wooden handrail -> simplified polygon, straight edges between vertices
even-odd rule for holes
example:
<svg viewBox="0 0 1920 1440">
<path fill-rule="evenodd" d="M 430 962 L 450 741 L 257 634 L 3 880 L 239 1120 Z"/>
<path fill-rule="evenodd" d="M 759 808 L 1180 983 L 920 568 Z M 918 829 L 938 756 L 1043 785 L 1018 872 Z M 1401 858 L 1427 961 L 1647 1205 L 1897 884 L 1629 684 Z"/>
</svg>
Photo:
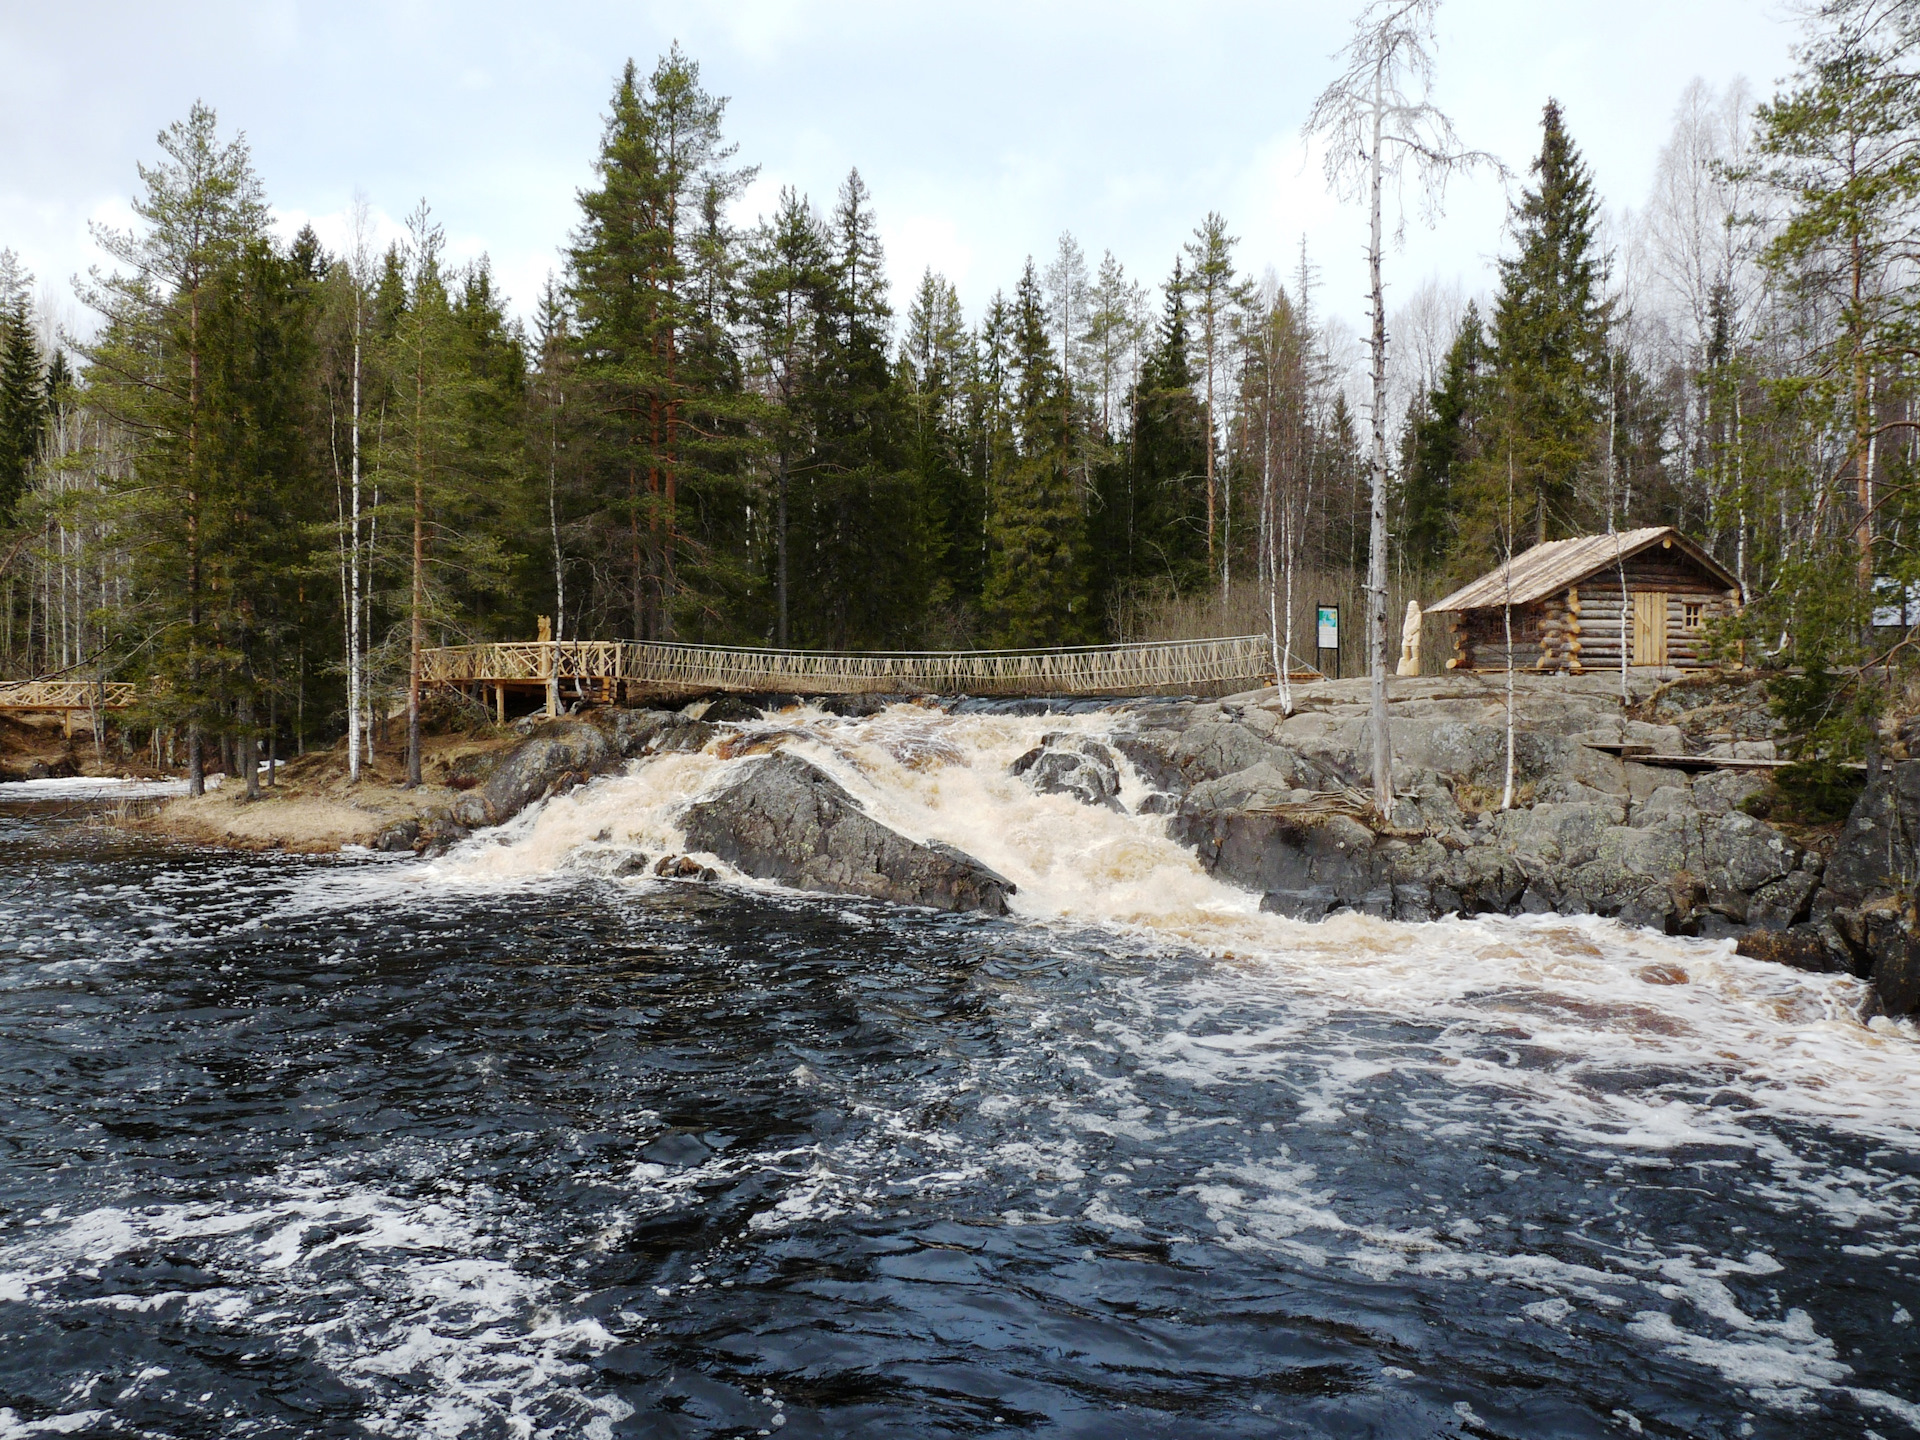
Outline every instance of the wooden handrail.
<svg viewBox="0 0 1920 1440">
<path fill-rule="evenodd" d="M 97 703 L 104 709 L 123 709 L 135 704 L 137 686 L 128 682 L 115 682 L 35 680 L 16 682 L 0 682 L 0 709 L 23 710 L 92 710 Z"/>
<path fill-rule="evenodd" d="M 932 652 L 824 652 L 620 641 L 506 642 L 427 649 L 422 655 L 422 678 L 427 684 L 543 684 L 552 679 L 623 683 L 640 691 L 833 694 L 888 693 L 1109 696 L 1173 691 L 1270 680 L 1270 648 L 1264 636 L 1045 649 Z"/>
</svg>

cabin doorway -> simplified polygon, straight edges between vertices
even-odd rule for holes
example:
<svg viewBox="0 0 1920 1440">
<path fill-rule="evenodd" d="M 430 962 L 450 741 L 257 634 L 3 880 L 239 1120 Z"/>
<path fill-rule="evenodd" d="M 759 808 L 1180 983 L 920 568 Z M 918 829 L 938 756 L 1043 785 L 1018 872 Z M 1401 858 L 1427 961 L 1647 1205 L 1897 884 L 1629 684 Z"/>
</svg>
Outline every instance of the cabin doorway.
<svg viewBox="0 0 1920 1440">
<path fill-rule="evenodd" d="M 1662 592 L 1640 592 L 1633 595 L 1633 622 L 1632 663 L 1637 666 L 1665 666 L 1668 662 L 1667 637 L 1667 595 Z"/>
</svg>

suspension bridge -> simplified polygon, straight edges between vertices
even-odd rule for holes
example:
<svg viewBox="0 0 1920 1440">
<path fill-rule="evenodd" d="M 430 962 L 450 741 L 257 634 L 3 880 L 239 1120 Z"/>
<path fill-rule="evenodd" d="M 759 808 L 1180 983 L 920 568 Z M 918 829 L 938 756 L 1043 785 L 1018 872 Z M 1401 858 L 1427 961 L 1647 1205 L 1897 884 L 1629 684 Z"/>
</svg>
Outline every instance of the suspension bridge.
<svg viewBox="0 0 1920 1440">
<path fill-rule="evenodd" d="M 545 693 L 549 709 L 573 699 L 604 703 L 725 693 L 818 696 L 868 694 L 1102 697 L 1163 694 L 1227 693 L 1268 683 L 1273 678 L 1268 638 L 1253 636 L 1047 649 L 908 652 L 823 652 L 622 641 L 531 641 L 440 647 L 423 652 L 423 683 L 489 693 L 502 716 L 509 691 Z"/>
<path fill-rule="evenodd" d="M 1262 635 L 1065 648 L 907 652 L 826 652 L 695 645 L 662 642 L 537 640 L 427 648 L 422 653 L 423 685 L 461 689 L 491 701 L 503 719 L 509 694 L 543 694 L 550 712 L 574 700 L 602 703 L 690 697 L 715 693 L 821 696 L 868 694 L 1093 697 L 1223 693 L 1265 685 L 1273 679 L 1270 642 Z M 74 712 L 127 709 L 137 702 L 142 687 L 130 682 L 40 679 L 0 683 L 0 711 Z"/>
</svg>

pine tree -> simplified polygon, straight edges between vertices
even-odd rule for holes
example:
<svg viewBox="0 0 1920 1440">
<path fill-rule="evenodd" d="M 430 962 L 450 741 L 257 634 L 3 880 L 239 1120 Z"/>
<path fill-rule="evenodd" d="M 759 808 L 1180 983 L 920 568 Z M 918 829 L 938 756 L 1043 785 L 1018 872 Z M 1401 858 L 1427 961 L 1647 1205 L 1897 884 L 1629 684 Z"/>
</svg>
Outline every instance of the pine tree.
<svg viewBox="0 0 1920 1440">
<path fill-rule="evenodd" d="M 89 396 L 136 437 L 140 447 L 133 484 L 125 489 L 125 528 L 139 571 L 136 581 L 151 655 L 164 683 L 151 702 L 156 719 L 186 727 L 189 792 L 204 791 L 204 739 L 219 728 L 213 630 L 209 629 L 209 554 L 205 534 L 213 475 L 210 436 L 218 418 L 209 404 L 210 352 L 205 320 L 221 276 L 267 227 L 267 207 L 243 137 L 221 143 L 214 111 L 199 103 L 158 137 L 165 160 L 140 170 L 145 189 L 132 206 L 143 228 L 128 233 L 95 226 L 94 239 L 123 270 L 94 277 L 83 298 L 104 317 L 101 333 L 86 352 Z"/>
<path fill-rule="evenodd" d="M 674 47 L 643 84 L 630 60 L 615 91 L 596 168 L 600 186 L 579 195 L 583 219 L 569 252 L 569 297 L 579 325 L 579 373 L 595 415 L 604 563 L 626 571 L 631 634 L 634 639 L 671 638 L 685 609 L 682 570 L 711 552 L 699 530 L 723 492 L 737 509 L 742 479 L 737 364 L 710 326 L 714 288 L 725 271 L 725 255 L 715 255 L 719 217 L 753 172 L 728 168 L 735 149 L 722 140 L 725 102 L 700 88 L 698 67 Z M 697 613 L 706 602 L 696 593 L 689 605 Z"/>
<path fill-rule="evenodd" d="M 1548 101 L 1542 117 L 1542 148 L 1531 169 L 1534 179 L 1511 217 L 1519 254 L 1500 262 L 1501 287 L 1490 328 L 1497 387 L 1490 407 L 1497 433 L 1489 436 L 1478 472 L 1477 514 L 1466 538 L 1477 563 L 1493 559 L 1496 512 L 1504 512 L 1507 465 L 1513 466 L 1517 514 L 1531 517 L 1537 540 L 1577 532 L 1594 523 L 1598 509 L 1582 484 L 1583 471 L 1596 459 L 1600 443 L 1610 306 L 1603 293 L 1606 263 L 1598 241 L 1599 205 L 1587 167 L 1567 132 L 1558 102 Z"/>
<path fill-rule="evenodd" d="M 407 617 L 407 784 L 421 784 L 421 666 L 430 631 L 463 628 L 478 598 L 497 585 L 511 564 L 505 543 L 519 474 L 512 466 L 516 438 L 493 414 L 502 407 L 498 370 L 505 368 L 509 390 L 517 390 L 525 361 L 501 335 L 501 315 L 469 274 L 458 304 L 440 264 L 444 235 L 423 202 L 408 219 L 405 308 L 398 316 L 383 361 L 392 392 L 378 450 L 379 469 L 389 479 L 391 517 L 409 536 L 406 588 L 396 607 Z"/>
<path fill-rule="evenodd" d="M 1193 301 L 1194 343 L 1198 351 L 1205 441 L 1206 548 L 1210 568 L 1219 569 L 1223 594 L 1230 586 L 1229 538 L 1221 533 L 1229 523 L 1230 506 L 1220 495 L 1216 463 L 1220 448 L 1216 388 L 1224 362 L 1229 318 L 1235 306 L 1244 299 L 1236 282 L 1231 252 L 1238 239 L 1227 234 L 1225 219 L 1217 213 L 1210 213 L 1183 250 L 1191 265 L 1186 284 Z M 1221 555 L 1216 568 L 1216 549 Z"/>
<path fill-rule="evenodd" d="M 1066 382 L 1056 362 L 1038 277 L 1029 259 L 1013 302 L 1011 344 L 1014 428 L 1018 447 L 990 496 L 988 522 L 990 548 L 983 603 L 997 643 L 1014 647 L 1074 644 L 1092 636 L 1097 622 L 1088 601 L 1083 515 L 1071 470 L 1072 424 Z"/>
</svg>

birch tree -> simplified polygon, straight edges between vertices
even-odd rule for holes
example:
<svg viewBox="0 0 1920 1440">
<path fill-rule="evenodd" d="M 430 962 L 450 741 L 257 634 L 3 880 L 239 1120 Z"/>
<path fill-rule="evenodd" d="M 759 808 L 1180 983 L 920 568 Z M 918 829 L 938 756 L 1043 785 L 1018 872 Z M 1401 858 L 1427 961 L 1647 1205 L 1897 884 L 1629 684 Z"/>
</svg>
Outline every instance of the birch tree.
<svg viewBox="0 0 1920 1440">
<path fill-rule="evenodd" d="M 1484 165 L 1505 173 L 1493 156 L 1461 147 L 1451 121 L 1430 100 L 1434 71 L 1434 18 L 1439 0 L 1373 0 L 1355 20 L 1353 36 L 1341 54 L 1345 67 L 1317 99 L 1304 128 L 1325 146 L 1327 180 L 1343 198 L 1365 200 L 1369 217 L 1370 378 L 1371 396 L 1369 463 L 1370 520 L 1366 596 L 1374 805 L 1383 821 L 1391 815 L 1393 799 L 1387 708 L 1387 333 L 1383 277 L 1383 192 L 1388 181 L 1401 188 L 1410 168 L 1430 221 L 1437 213 L 1447 180 L 1457 173 Z"/>
</svg>

